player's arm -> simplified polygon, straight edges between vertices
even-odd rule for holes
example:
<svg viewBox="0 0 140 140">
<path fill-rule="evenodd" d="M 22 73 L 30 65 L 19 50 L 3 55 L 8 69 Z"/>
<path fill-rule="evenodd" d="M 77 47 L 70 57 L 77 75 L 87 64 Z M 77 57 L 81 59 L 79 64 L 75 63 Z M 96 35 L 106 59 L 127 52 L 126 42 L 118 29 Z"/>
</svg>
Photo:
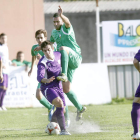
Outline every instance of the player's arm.
<svg viewBox="0 0 140 140">
<path fill-rule="evenodd" d="M 136 69 L 140 72 L 140 68 L 139 61 L 135 58 L 134 57 L 133 63 Z"/>
<path fill-rule="evenodd" d="M 1 84 L 3 82 L 3 78 L 2 69 L 2 60 L 0 58 L 0 78 L 1 82 L 0 80 Z"/>
<path fill-rule="evenodd" d="M 134 58 L 133 63 L 136 69 L 140 72 L 140 64 L 139 66 L 140 58 L 140 49 L 137 54 L 136 52 L 136 54 Z"/>
<path fill-rule="evenodd" d="M 36 60 L 36 56 L 32 56 L 32 62 L 30 71 L 28 72 L 28 76 L 30 76 L 33 70 L 33 68 L 35 64 Z"/>
<path fill-rule="evenodd" d="M 52 77 L 48 79 L 43 77 L 45 76 L 45 65 L 41 63 L 39 63 L 38 66 L 37 74 L 37 78 L 38 82 L 43 83 L 48 83 L 52 82 L 55 78 L 55 76 L 52 76 Z"/>
<path fill-rule="evenodd" d="M 65 24 L 66 28 L 70 28 L 71 26 L 71 24 L 69 20 L 66 16 L 63 15 L 63 11 L 60 5 L 58 9 L 58 14 L 61 18 L 62 20 Z"/>
</svg>

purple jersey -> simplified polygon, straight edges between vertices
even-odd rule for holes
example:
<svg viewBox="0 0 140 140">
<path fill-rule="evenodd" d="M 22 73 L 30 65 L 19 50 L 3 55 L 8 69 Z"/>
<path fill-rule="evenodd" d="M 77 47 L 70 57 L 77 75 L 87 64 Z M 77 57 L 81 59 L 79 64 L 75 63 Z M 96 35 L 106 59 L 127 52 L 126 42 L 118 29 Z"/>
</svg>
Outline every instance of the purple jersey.
<svg viewBox="0 0 140 140">
<path fill-rule="evenodd" d="M 140 50 L 139 50 L 134 57 L 135 58 L 140 62 Z"/>
<path fill-rule="evenodd" d="M 136 91 L 135 96 L 136 97 L 140 97 L 140 83 Z M 140 50 L 139 50 L 134 57 L 135 58 L 140 62 Z"/>
<path fill-rule="evenodd" d="M 62 89 L 62 85 L 61 81 L 59 81 L 56 79 L 53 81 L 49 83 L 43 84 L 45 83 L 41 83 L 41 81 L 43 78 L 47 78 L 48 79 L 53 76 L 55 76 L 55 79 L 61 72 L 61 53 L 59 52 L 54 52 L 54 60 L 51 60 L 47 59 L 45 55 L 41 58 L 39 62 L 37 68 L 38 66 L 37 75 L 37 79 L 41 84 L 41 89 L 42 91 L 46 89 L 46 88 L 59 87 L 57 88 Z"/>
</svg>

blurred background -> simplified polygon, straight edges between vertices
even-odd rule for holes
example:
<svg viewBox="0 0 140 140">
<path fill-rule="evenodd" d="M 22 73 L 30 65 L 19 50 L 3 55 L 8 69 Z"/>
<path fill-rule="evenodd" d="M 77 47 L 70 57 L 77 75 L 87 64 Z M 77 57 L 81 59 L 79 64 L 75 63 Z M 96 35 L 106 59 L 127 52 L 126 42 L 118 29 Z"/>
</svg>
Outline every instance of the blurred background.
<svg viewBox="0 0 140 140">
<path fill-rule="evenodd" d="M 106 46 L 104 45 L 105 39 L 106 34 L 103 34 L 103 21 L 119 21 L 125 20 L 135 22 L 136 19 L 139 27 L 140 23 L 139 19 L 140 17 L 140 0 L 98 0 L 99 16 L 99 25 L 96 24 L 97 20 L 97 9 L 97 5 L 96 0 L 80 0 L 82 1 L 74 0 L 13 0 L 12 1 L 6 0 L 0 0 L 1 9 L 0 16 L 1 17 L 0 24 L 0 32 L 6 33 L 8 37 L 9 56 L 11 60 L 15 58 L 17 51 L 22 50 L 25 54 L 26 60 L 31 61 L 31 47 L 36 44 L 35 35 L 35 31 L 39 29 L 46 29 L 48 34 L 48 39 L 50 38 L 51 32 L 53 28 L 53 24 L 52 17 L 55 12 L 57 12 L 59 4 L 63 8 L 63 12 L 70 20 L 73 26 L 75 33 L 77 42 L 81 48 L 83 60 L 82 63 L 99 63 L 98 58 L 99 56 L 101 60 L 100 64 L 101 63 L 105 63 L 107 66 L 108 75 L 111 97 L 113 98 L 120 97 L 132 98 L 134 95 L 139 82 L 139 73 L 135 69 L 133 65 L 132 59 L 137 51 L 139 50 L 140 44 L 138 44 L 130 61 L 124 62 L 110 63 L 106 63 L 104 59 L 104 49 Z M 97 30 L 99 27 L 99 44 L 97 42 Z M 111 27 L 113 25 L 111 24 L 107 28 Z M 139 37 L 139 34 L 133 36 Z M 134 24 L 130 24 L 127 28 L 132 25 Z M 132 31 L 135 31 L 134 27 Z"/>
</svg>

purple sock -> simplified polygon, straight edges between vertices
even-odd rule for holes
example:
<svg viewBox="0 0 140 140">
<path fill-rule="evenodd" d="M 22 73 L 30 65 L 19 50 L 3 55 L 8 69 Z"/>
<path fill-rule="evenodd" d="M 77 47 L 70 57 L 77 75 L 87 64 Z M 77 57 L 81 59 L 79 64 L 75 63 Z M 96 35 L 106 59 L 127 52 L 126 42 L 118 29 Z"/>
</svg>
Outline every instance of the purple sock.
<svg viewBox="0 0 140 140">
<path fill-rule="evenodd" d="M 56 110 L 56 115 L 58 123 L 61 129 L 61 130 L 65 130 L 65 122 L 64 111 L 63 113 L 64 109 L 64 108 L 57 107 Z"/>
<path fill-rule="evenodd" d="M 6 90 L 0 89 L 0 107 L 4 106 L 3 105 L 3 102 L 5 94 L 6 94 Z"/>
<path fill-rule="evenodd" d="M 56 111 L 55 111 L 52 116 L 51 122 L 56 122 L 57 123 Z"/>
<path fill-rule="evenodd" d="M 131 114 L 132 123 L 134 130 L 134 134 L 138 133 L 139 131 L 139 125 L 140 111 L 140 104 L 136 103 L 133 103 Z"/>
</svg>

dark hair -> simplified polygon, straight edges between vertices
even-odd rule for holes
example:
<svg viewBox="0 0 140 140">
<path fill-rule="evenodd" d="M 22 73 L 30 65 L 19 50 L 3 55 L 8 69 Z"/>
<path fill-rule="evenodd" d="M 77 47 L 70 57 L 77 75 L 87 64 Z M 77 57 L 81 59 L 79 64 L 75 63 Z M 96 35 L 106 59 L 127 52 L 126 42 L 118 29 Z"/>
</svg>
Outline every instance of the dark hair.
<svg viewBox="0 0 140 140">
<path fill-rule="evenodd" d="M 0 36 L 0 38 L 4 36 L 6 36 L 6 34 L 5 33 L 1 33 Z"/>
<path fill-rule="evenodd" d="M 61 17 L 57 14 L 59 13 L 56 13 L 53 15 L 54 18 Z"/>
<path fill-rule="evenodd" d="M 17 54 L 16 59 L 18 59 L 18 55 L 23 54 L 25 54 L 21 51 L 18 51 Z"/>
<path fill-rule="evenodd" d="M 47 31 L 42 29 L 40 29 L 35 32 L 35 39 L 37 36 L 38 35 L 42 33 L 44 34 L 44 37 L 47 37 Z"/>
<path fill-rule="evenodd" d="M 48 45 L 52 46 L 50 47 L 53 48 L 53 43 L 48 40 L 46 41 L 44 41 L 41 45 L 41 49 L 43 52 L 43 48 L 44 48 Z"/>
</svg>

